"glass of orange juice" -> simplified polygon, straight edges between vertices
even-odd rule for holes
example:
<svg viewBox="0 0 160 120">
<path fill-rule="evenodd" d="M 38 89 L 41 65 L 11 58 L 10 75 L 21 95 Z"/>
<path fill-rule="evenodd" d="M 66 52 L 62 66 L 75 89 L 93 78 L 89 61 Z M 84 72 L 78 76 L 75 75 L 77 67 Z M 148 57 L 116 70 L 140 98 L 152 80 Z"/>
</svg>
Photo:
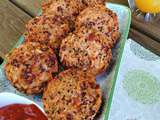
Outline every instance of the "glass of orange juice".
<svg viewBox="0 0 160 120">
<path fill-rule="evenodd" d="M 136 7 L 142 11 L 142 12 L 147 13 L 151 13 L 155 14 L 156 13 L 160 13 L 160 0 L 135 0 Z"/>
</svg>

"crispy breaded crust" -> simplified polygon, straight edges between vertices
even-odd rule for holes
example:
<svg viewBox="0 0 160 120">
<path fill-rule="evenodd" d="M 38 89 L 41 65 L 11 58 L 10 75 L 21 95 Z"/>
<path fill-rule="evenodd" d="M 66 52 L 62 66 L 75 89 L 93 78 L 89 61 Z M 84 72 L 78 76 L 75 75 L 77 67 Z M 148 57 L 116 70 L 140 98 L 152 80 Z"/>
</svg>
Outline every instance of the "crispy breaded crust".
<svg viewBox="0 0 160 120">
<path fill-rule="evenodd" d="M 26 36 L 25 37 L 25 41 L 30 42 L 38 42 L 42 44 L 46 44 L 46 45 L 51 47 L 52 48 L 59 48 L 60 45 L 63 38 L 68 34 L 69 30 L 69 25 L 61 19 L 61 17 L 50 15 L 42 15 L 44 16 L 39 16 L 34 18 L 30 20 L 26 26 L 27 32 L 28 32 Z"/>
<path fill-rule="evenodd" d="M 44 92 L 43 99 L 44 108 L 48 116 L 49 120 L 93 120 L 100 107 L 101 103 L 101 98 L 102 96 L 100 88 L 96 83 L 95 77 L 88 73 L 75 69 L 71 69 L 64 71 L 61 73 L 49 83 L 47 87 Z"/>
<path fill-rule="evenodd" d="M 98 31 L 94 29 L 89 29 L 81 28 L 73 34 L 71 34 L 66 38 L 62 41 L 62 43 L 60 47 L 60 51 L 59 56 L 60 56 L 60 60 L 64 66 L 70 68 L 74 67 L 83 69 L 84 70 L 89 70 L 94 74 L 96 75 L 102 72 L 107 69 L 112 58 L 112 53 L 110 47 L 110 42 Z"/>
<path fill-rule="evenodd" d="M 83 0 L 86 5 L 89 6 L 94 6 L 99 5 L 97 4 L 104 5 L 105 4 L 105 0 Z"/>
<path fill-rule="evenodd" d="M 42 4 L 42 8 L 43 14 L 48 14 L 46 15 L 50 14 L 52 15 L 61 16 L 63 19 L 64 17 L 64 20 L 74 21 L 76 16 L 78 15 L 81 10 L 85 8 L 85 4 L 83 4 L 83 0 L 51 0 L 48 2 L 44 2 L 46 3 Z"/>
<path fill-rule="evenodd" d="M 118 18 L 116 14 L 114 12 L 102 5 L 97 5 L 93 7 L 89 7 L 83 10 L 77 18 L 76 23 L 76 27 L 79 28 L 83 26 L 89 29 L 92 28 L 93 28 L 99 31 L 104 34 L 107 38 L 108 39 L 112 42 L 112 48 L 117 41 L 120 35 L 119 31 Z"/>
<path fill-rule="evenodd" d="M 52 79 L 52 73 L 54 73 L 58 71 L 58 66 L 57 59 L 52 49 L 44 45 L 38 43 L 34 43 L 28 42 L 23 44 L 19 47 L 14 49 L 7 57 L 7 62 L 5 66 L 5 72 L 8 79 L 12 84 L 15 87 L 20 91 L 21 91 L 27 94 L 34 94 L 42 92 L 45 87 L 47 82 Z"/>
</svg>

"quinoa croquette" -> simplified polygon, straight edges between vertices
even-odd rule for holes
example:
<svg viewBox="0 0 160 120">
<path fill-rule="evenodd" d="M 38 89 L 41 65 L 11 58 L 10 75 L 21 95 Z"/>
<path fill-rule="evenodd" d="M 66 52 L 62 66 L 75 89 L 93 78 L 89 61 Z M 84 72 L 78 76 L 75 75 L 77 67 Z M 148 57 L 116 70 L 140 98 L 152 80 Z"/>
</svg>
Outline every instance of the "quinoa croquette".
<svg viewBox="0 0 160 120">
<path fill-rule="evenodd" d="M 108 39 L 112 42 L 112 48 L 117 41 L 120 35 L 119 31 L 118 18 L 116 14 L 114 12 L 102 5 L 98 5 L 94 7 L 89 7 L 83 10 L 77 18 L 76 23 L 76 27 L 79 28 L 83 26 L 89 29 L 93 28 L 96 29 L 105 35 L 107 38 Z"/>
<path fill-rule="evenodd" d="M 49 0 L 49 1 L 44 3 L 43 5 L 42 3 L 42 10 L 43 12 L 41 13 L 45 14 L 49 15 L 48 14 L 57 16 L 61 16 L 63 19 L 68 21 L 71 22 L 75 21 L 75 17 L 79 14 L 80 11 L 85 8 L 85 5 L 83 4 L 83 0 Z"/>
<path fill-rule="evenodd" d="M 78 14 L 78 12 L 82 10 L 85 6 L 84 5 L 83 0 L 48 0 L 48 2 L 43 2 L 42 7 L 42 13 L 45 14 L 54 14 L 59 15 L 63 17 L 70 16 L 77 14 Z"/>
<path fill-rule="evenodd" d="M 11 83 L 12 85 L 18 89 L 18 90 L 27 94 L 34 94 L 41 93 L 44 89 L 45 88 L 48 81 L 52 79 L 52 73 L 54 73 L 58 71 L 58 65 L 56 56 L 51 48 L 50 48 L 45 45 L 40 44 L 38 43 L 28 42 L 23 44 L 19 47 L 14 49 L 7 57 L 7 62 L 5 65 L 5 71 L 7 78 Z"/>
<path fill-rule="evenodd" d="M 80 29 L 73 34 L 71 34 L 66 38 L 62 41 L 62 43 L 60 47 L 60 51 L 59 56 L 60 56 L 60 60 L 65 67 L 70 68 L 76 67 L 84 70 L 89 70 L 94 74 L 96 75 L 102 72 L 107 69 L 112 58 L 112 53 L 110 48 L 108 44 L 109 43 L 107 39 L 98 31 L 93 29 L 87 29 L 83 28 L 81 29 Z"/>
<path fill-rule="evenodd" d="M 47 44 L 45 45 L 49 46 L 54 49 L 55 48 L 59 48 L 60 45 L 63 38 L 67 35 L 70 30 L 69 29 L 69 25 L 64 22 L 60 17 L 58 17 L 51 15 L 42 15 L 44 16 L 39 16 L 34 18 L 30 20 L 26 26 L 27 31 L 27 35 L 25 37 L 25 41 L 30 42 L 38 42 L 42 44 Z"/>
<path fill-rule="evenodd" d="M 105 4 L 105 0 L 83 0 L 84 4 L 86 4 L 86 6 L 95 6 L 99 4 L 104 5 Z"/>
<path fill-rule="evenodd" d="M 43 94 L 43 99 L 44 108 L 49 120 L 93 120 L 101 105 L 101 99 L 102 95 L 101 92 L 100 87 L 96 82 L 95 77 L 85 72 L 75 69 L 71 69 L 64 71 L 51 81 L 49 83 Z"/>
</svg>

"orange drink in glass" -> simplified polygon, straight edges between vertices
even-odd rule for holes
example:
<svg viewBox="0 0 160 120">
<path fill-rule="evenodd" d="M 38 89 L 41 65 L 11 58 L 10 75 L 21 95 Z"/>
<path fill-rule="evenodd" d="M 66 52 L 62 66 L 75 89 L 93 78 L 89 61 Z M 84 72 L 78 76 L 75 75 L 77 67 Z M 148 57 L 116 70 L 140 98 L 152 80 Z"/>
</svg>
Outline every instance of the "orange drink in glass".
<svg viewBox="0 0 160 120">
<path fill-rule="evenodd" d="M 160 0 L 135 0 L 136 5 L 138 9 L 139 9 L 143 12 L 148 13 L 159 13 L 160 11 Z"/>
</svg>

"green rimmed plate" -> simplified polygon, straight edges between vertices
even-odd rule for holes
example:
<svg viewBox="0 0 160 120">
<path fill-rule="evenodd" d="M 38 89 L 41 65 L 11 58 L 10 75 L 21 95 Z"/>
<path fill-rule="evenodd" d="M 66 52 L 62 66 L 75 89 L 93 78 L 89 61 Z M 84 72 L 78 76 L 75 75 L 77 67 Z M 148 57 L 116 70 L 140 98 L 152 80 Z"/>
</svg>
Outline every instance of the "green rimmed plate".
<svg viewBox="0 0 160 120">
<path fill-rule="evenodd" d="M 130 26 L 131 18 L 131 13 L 129 9 L 127 7 L 120 5 L 108 3 L 107 4 L 106 6 L 116 12 L 118 16 L 119 20 L 120 31 L 121 33 L 121 37 L 119 41 L 113 50 L 113 59 L 109 69 L 105 72 L 98 76 L 97 77 L 97 81 L 101 86 L 103 94 L 103 103 L 101 108 L 96 118 L 96 120 L 107 120 L 110 109 L 115 84 L 118 72 L 122 54 L 123 52 L 125 42 L 127 38 Z M 0 67 L 0 92 L 10 92 L 18 94 L 26 97 L 34 101 L 41 106 L 43 106 L 41 100 L 41 95 L 30 96 L 26 96 L 25 94 L 19 92 L 12 86 L 11 85 L 7 79 L 6 79 L 3 67 L 5 63 L 5 61 Z M 21 36 L 18 43 L 14 46 L 17 47 L 24 41 L 24 37 L 22 36 Z"/>
</svg>

